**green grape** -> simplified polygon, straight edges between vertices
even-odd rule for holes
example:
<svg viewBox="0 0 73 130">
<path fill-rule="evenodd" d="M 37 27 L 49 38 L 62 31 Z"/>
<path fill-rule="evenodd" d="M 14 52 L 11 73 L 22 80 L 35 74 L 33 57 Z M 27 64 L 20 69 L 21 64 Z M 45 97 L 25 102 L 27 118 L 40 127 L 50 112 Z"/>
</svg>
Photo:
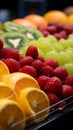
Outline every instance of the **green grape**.
<svg viewBox="0 0 73 130">
<path fill-rule="evenodd" d="M 73 41 L 73 33 L 71 34 L 69 34 L 67 39 L 72 39 Z"/>
<path fill-rule="evenodd" d="M 56 50 L 57 52 L 64 51 L 64 49 L 61 44 L 57 43 L 54 43 L 53 46 Z"/>
<path fill-rule="evenodd" d="M 67 72 L 71 75 L 73 75 L 73 61 L 72 63 L 68 63 L 63 66 L 69 71 Z"/>
<path fill-rule="evenodd" d="M 58 59 L 57 56 L 58 58 L 58 53 L 55 51 L 50 51 L 45 54 L 45 59 L 51 59 L 49 58 L 57 60 Z"/>
<path fill-rule="evenodd" d="M 58 41 L 58 45 L 59 43 L 64 49 L 65 51 L 67 48 L 67 40 L 65 39 L 61 39 Z"/>
<path fill-rule="evenodd" d="M 43 56 L 41 57 L 45 58 L 45 54 L 42 50 L 38 48 L 38 49 L 39 56 Z"/>
<path fill-rule="evenodd" d="M 49 42 L 54 43 L 58 41 L 53 35 L 50 35 L 46 37 Z"/>
<path fill-rule="evenodd" d="M 67 48 L 66 53 L 71 59 L 73 62 L 73 50 L 69 49 L 68 50 Z"/>
<path fill-rule="evenodd" d="M 51 50 L 55 50 L 53 46 L 47 39 L 48 38 L 43 37 L 45 38 L 42 37 L 38 39 L 38 45 L 39 49 L 40 49 L 46 53 L 47 52 Z"/>
<path fill-rule="evenodd" d="M 70 57 L 66 54 L 66 52 L 61 51 L 58 56 L 59 60 L 58 58 L 58 61 L 61 66 L 67 63 L 71 63 L 72 61 Z"/>
</svg>

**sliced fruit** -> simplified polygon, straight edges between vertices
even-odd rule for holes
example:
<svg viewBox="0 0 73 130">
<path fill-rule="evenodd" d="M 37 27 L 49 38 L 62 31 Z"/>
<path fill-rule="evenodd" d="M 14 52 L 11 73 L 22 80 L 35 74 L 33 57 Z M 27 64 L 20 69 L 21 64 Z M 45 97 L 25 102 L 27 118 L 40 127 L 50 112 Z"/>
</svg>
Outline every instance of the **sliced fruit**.
<svg viewBox="0 0 73 130">
<path fill-rule="evenodd" d="M 63 11 L 57 10 L 49 10 L 51 11 L 47 11 L 43 16 L 45 20 L 49 23 L 54 21 L 55 22 L 67 23 L 67 16 Z"/>
<path fill-rule="evenodd" d="M 11 99 L 17 101 L 17 95 L 14 90 L 5 84 L 6 83 L 0 82 L 0 99 L 7 98 L 7 99 Z"/>
<path fill-rule="evenodd" d="M 29 39 L 27 40 L 32 40 L 36 39 L 36 40 L 41 37 L 43 37 L 43 35 L 39 30 L 31 28 L 26 27 L 20 30 L 18 31 L 22 33 Z"/>
<path fill-rule="evenodd" d="M 34 23 L 34 25 L 35 23 L 37 27 L 41 25 L 44 25 L 42 26 L 47 27 L 48 23 L 44 18 L 43 16 L 36 14 L 30 14 L 24 17 L 25 20 L 29 20 L 29 21 Z"/>
<path fill-rule="evenodd" d="M 22 89 L 23 89 L 27 87 L 40 88 L 37 81 L 31 76 L 27 74 L 20 72 L 16 72 L 12 73 L 8 75 L 4 76 L 3 81 L 4 82 L 13 89 L 17 92 L 18 95 L 19 93 Z"/>
<path fill-rule="evenodd" d="M 1 36 L 1 38 L 4 43 L 4 47 L 9 47 L 17 49 L 21 54 L 24 54 L 24 49 L 27 42 L 28 44 L 28 39 L 26 38 L 27 37 L 22 34 L 17 32 L 13 33 L 15 32 L 7 32 L 5 33 Z"/>
<path fill-rule="evenodd" d="M 0 126 L 1 126 L 3 130 L 23 130 L 25 126 L 26 122 L 26 118 L 23 112 L 23 111 L 19 105 L 19 104 L 14 101 L 6 99 L 1 99 L 0 102 Z"/>
<path fill-rule="evenodd" d="M 33 122 L 34 121 L 35 122 L 39 122 L 45 119 L 49 114 L 50 108 L 49 109 L 50 104 L 49 99 L 46 94 L 45 92 L 40 89 L 36 88 L 26 88 L 20 92 L 18 99 L 18 101 L 20 105 L 23 109 L 24 112 L 26 116 L 27 117 L 29 118 L 27 119 Z"/>
<path fill-rule="evenodd" d="M 28 20 L 23 18 L 16 18 L 12 20 L 12 22 L 22 26 L 24 27 L 37 28 L 36 24 L 31 21 Z"/>
<path fill-rule="evenodd" d="M 9 70 L 6 64 L 0 60 L 0 81 L 4 75 L 6 75 L 10 74 Z"/>
<path fill-rule="evenodd" d="M 17 24 L 10 21 L 7 21 L 3 23 L 3 30 L 7 32 L 16 32 L 24 27 L 22 27 L 22 26 Z"/>
</svg>

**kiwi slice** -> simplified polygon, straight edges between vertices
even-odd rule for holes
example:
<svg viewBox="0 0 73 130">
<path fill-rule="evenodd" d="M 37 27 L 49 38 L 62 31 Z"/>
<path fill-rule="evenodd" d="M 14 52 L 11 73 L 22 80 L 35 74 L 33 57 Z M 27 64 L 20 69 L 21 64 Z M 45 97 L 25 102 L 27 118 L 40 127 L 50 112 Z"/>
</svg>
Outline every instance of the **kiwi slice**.
<svg viewBox="0 0 73 130">
<path fill-rule="evenodd" d="M 3 30 L 7 32 L 16 32 L 24 27 L 22 27 L 22 26 L 17 24 L 10 21 L 7 21 L 3 23 Z"/>
<path fill-rule="evenodd" d="M 17 32 L 13 33 L 15 32 L 7 32 L 3 34 L 2 34 L 0 38 L 2 39 L 4 43 L 4 47 L 9 47 L 17 49 L 20 53 L 20 54 L 24 54 L 24 49 L 28 43 L 29 42 L 27 38 L 26 39 L 26 35 L 25 37 L 24 35 Z"/>
<path fill-rule="evenodd" d="M 40 38 L 41 37 L 43 37 L 43 35 L 39 30 L 32 28 L 25 27 L 22 29 L 18 31 L 22 33 L 28 38 L 29 42 L 31 40 L 36 40 Z"/>
</svg>

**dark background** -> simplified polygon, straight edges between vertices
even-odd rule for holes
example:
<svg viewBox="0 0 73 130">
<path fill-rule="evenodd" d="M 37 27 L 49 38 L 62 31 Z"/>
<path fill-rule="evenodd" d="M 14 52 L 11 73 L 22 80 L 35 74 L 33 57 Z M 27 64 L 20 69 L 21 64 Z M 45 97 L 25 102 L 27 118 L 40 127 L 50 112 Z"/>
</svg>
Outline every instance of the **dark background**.
<svg viewBox="0 0 73 130">
<path fill-rule="evenodd" d="M 9 12 L 11 20 L 12 19 L 16 17 L 22 17 L 30 13 L 31 13 L 31 8 L 33 8 L 33 12 L 34 10 L 36 14 L 37 13 L 41 15 L 42 15 L 46 12 L 50 10 L 54 10 L 59 9 L 57 10 L 62 10 L 67 7 L 69 6 L 73 6 L 73 0 L 39 0 L 39 2 L 36 2 L 35 1 L 36 0 L 31 0 L 29 1 L 33 1 L 35 2 L 31 2 L 27 2 L 27 0 L 0 0 L 0 10 L 3 9 L 7 9 Z"/>
</svg>

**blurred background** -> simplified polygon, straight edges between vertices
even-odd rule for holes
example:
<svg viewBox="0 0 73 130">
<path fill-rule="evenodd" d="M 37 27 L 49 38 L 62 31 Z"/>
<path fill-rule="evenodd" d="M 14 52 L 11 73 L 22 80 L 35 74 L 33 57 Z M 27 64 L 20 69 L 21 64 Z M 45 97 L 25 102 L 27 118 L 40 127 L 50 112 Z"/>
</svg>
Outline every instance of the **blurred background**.
<svg viewBox="0 0 73 130">
<path fill-rule="evenodd" d="M 0 21 L 5 22 L 3 21 L 10 20 L 11 20 L 18 17 L 24 17 L 26 15 L 30 13 L 36 13 L 42 15 L 46 12 L 50 10 L 55 10 L 59 9 L 57 10 L 62 10 L 67 7 L 69 6 L 73 6 L 73 0 L 60 0 L 62 1 L 56 0 L 5 0 L 7 1 L 3 0 L 0 0 Z"/>
</svg>

